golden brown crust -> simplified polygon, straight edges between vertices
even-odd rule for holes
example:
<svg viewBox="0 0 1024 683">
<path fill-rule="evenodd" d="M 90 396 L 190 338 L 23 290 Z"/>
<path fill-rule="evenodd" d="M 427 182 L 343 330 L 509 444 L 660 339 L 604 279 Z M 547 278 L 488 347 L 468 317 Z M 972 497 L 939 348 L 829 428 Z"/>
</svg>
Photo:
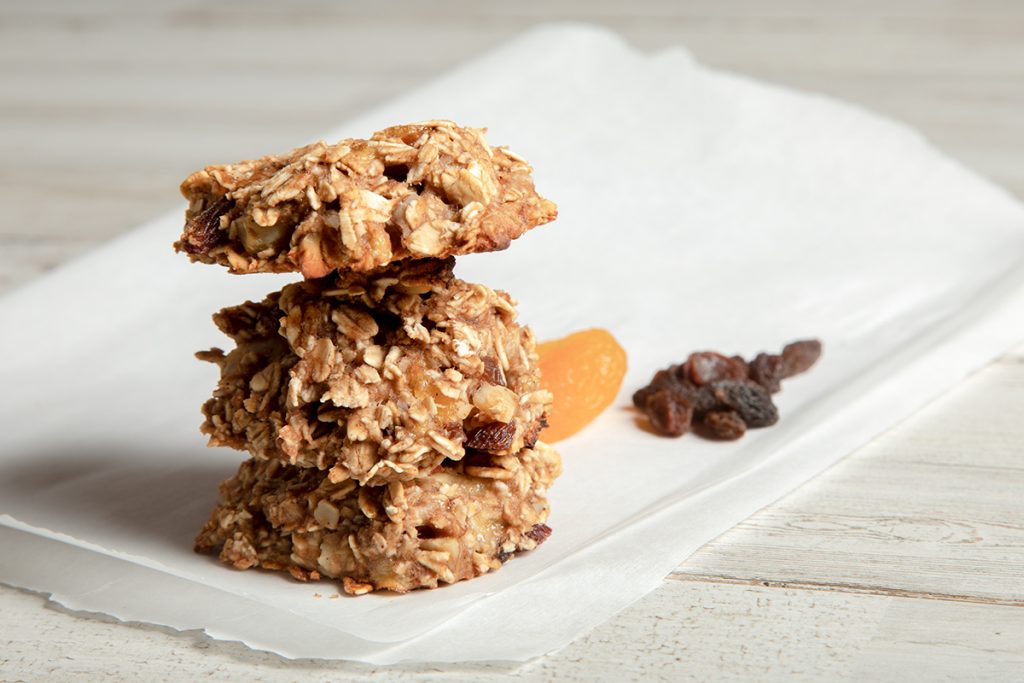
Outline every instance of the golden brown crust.
<svg viewBox="0 0 1024 683">
<path fill-rule="evenodd" d="M 288 571 L 298 579 L 329 577 L 342 580 L 345 592 L 356 595 L 376 589 L 402 592 L 464 580 L 496 569 L 514 553 L 534 548 L 548 537 L 546 489 L 562 470 L 558 453 L 541 442 L 534 447 L 508 457 L 476 454 L 459 463 L 445 465 L 427 477 L 376 487 L 359 486 L 351 480 L 334 483 L 326 474 L 314 469 L 292 467 L 279 462 L 251 459 L 243 463 L 238 473 L 221 485 L 222 500 L 196 539 L 197 552 L 218 552 L 221 560 L 240 570 L 255 567 Z"/>
<path fill-rule="evenodd" d="M 434 121 L 387 128 L 364 140 L 344 140 L 332 146 L 320 141 L 285 155 L 210 167 L 189 176 L 180 188 L 189 201 L 185 229 L 175 248 L 196 261 L 221 264 L 238 273 L 299 271 L 307 278 L 321 277 L 336 269 L 366 272 L 403 259 L 446 256 L 503 249 L 529 229 L 555 219 L 556 205 L 535 193 L 529 164 L 506 149 L 489 147 L 481 129 L 462 128 L 449 121 Z"/>
<path fill-rule="evenodd" d="M 345 274 L 290 285 L 261 302 L 227 308 L 214 317 L 219 327 L 237 343 L 227 355 L 216 349 L 199 355 L 219 365 L 222 376 L 214 395 L 205 405 L 203 430 L 212 445 L 224 445 L 294 465 L 331 470 L 332 480 L 354 479 L 376 485 L 423 476 L 446 460 L 459 461 L 469 448 L 507 456 L 533 444 L 552 397 L 540 387 L 534 339 L 530 330 L 517 324 L 512 300 L 505 294 L 454 278 L 452 260 L 405 261 L 367 275 Z"/>
</svg>

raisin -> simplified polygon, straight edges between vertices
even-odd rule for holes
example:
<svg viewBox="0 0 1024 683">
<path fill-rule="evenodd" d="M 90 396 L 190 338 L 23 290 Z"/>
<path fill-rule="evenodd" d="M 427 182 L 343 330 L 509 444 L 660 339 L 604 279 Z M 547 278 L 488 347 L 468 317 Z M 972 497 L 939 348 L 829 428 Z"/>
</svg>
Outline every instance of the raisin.
<svg viewBox="0 0 1024 683">
<path fill-rule="evenodd" d="M 507 386 L 504 373 L 498 361 L 492 356 L 483 357 L 484 373 L 484 378 L 491 384 L 501 386 Z"/>
<path fill-rule="evenodd" d="M 783 370 L 783 377 L 787 378 L 804 372 L 814 365 L 821 355 L 822 351 L 822 345 L 820 341 L 811 339 L 796 341 L 785 346 L 782 352 Z"/>
<path fill-rule="evenodd" d="M 633 396 L 633 401 L 635 406 L 642 409 L 646 409 L 647 402 L 653 394 L 663 390 L 667 390 L 685 398 L 688 393 L 686 389 L 678 379 L 672 369 L 667 370 L 662 370 L 657 372 L 649 385 L 638 390 Z"/>
<path fill-rule="evenodd" d="M 190 254 L 201 254 L 206 253 L 225 240 L 226 233 L 220 229 L 220 217 L 228 212 L 234 206 L 233 202 L 225 197 L 221 197 L 205 209 L 187 220 L 184 229 L 181 242 L 184 250 Z"/>
<path fill-rule="evenodd" d="M 691 362 L 689 361 L 683 363 L 658 372 L 647 389 L 649 389 L 648 396 L 658 390 L 663 389 L 670 391 L 679 400 L 683 400 L 689 404 L 695 417 L 716 407 L 717 403 L 708 385 L 699 385 L 691 379 Z"/>
<path fill-rule="evenodd" d="M 510 552 L 502 550 L 497 553 L 497 559 L 503 564 L 509 560 L 514 554 L 513 552 Z"/>
<path fill-rule="evenodd" d="M 550 537 L 552 530 L 547 524 L 535 524 L 531 530 L 525 533 L 525 536 L 536 542 L 539 545 L 546 541 Z"/>
<path fill-rule="evenodd" d="M 728 356 L 712 351 L 693 352 L 683 363 L 672 365 L 656 373 L 648 385 L 637 390 L 633 396 L 634 405 L 646 413 L 654 430 L 662 434 L 678 436 L 693 428 L 699 435 L 717 439 L 738 439 L 750 428 L 770 426 L 778 421 L 778 412 L 770 395 L 780 390 L 782 380 L 810 368 L 821 354 L 821 343 L 816 340 L 802 340 L 787 345 L 781 354 L 759 353 L 750 363 L 738 355 Z"/>
<path fill-rule="evenodd" d="M 747 426 L 752 428 L 765 427 L 776 423 L 778 419 L 778 413 L 769 393 L 765 388 L 751 381 L 724 380 L 716 383 L 712 386 L 715 397 L 721 406 L 736 411 Z"/>
<path fill-rule="evenodd" d="M 651 380 L 651 385 L 657 388 L 673 387 L 679 384 L 680 379 L 676 369 L 683 366 L 674 366 L 668 369 L 658 371 Z"/>
<path fill-rule="evenodd" d="M 494 467 L 493 455 L 484 451 L 470 449 L 466 449 L 465 454 L 460 462 L 466 467 Z"/>
<path fill-rule="evenodd" d="M 745 378 L 748 374 L 745 364 L 738 363 L 731 358 L 715 352 L 705 351 L 691 354 L 685 364 L 689 370 L 689 379 L 699 387 L 717 381 L 730 379 L 737 380 Z"/>
<path fill-rule="evenodd" d="M 509 449 L 513 442 L 516 430 L 515 421 L 508 423 L 494 422 L 483 425 L 468 432 L 465 447 L 485 451 L 496 451 Z"/>
<path fill-rule="evenodd" d="M 783 378 L 784 364 L 782 356 L 775 354 L 760 353 L 749 365 L 748 370 L 749 379 L 759 384 L 771 393 L 777 393 L 781 388 L 781 379 Z"/>
<path fill-rule="evenodd" d="M 724 440 L 735 440 L 741 438 L 745 433 L 747 428 L 745 423 L 738 413 L 732 410 L 713 410 L 704 415 L 701 424 L 712 437 Z"/>
<path fill-rule="evenodd" d="M 540 433 L 547 425 L 547 421 L 542 416 L 542 418 L 534 422 L 524 434 L 524 448 L 533 448 L 536 444 Z"/>
<path fill-rule="evenodd" d="M 693 415 L 692 407 L 686 399 L 668 389 L 661 389 L 656 392 L 647 400 L 646 409 L 652 428 L 660 434 L 670 436 L 681 436 L 689 429 Z"/>
<path fill-rule="evenodd" d="M 686 395 L 694 411 L 695 415 L 699 416 L 710 410 L 713 410 L 718 405 L 718 401 L 714 394 L 711 385 L 707 385 L 700 387 L 691 385 L 685 388 L 689 391 Z"/>
<path fill-rule="evenodd" d="M 652 384 L 643 387 L 634 392 L 632 399 L 634 406 L 642 410 L 646 408 L 647 402 L 651 395 L 657 392 L 659 389 Z"/>
<path fill-rule="evenodd" d="M 657 372 L 652 382 L 657 380 L 658 376 L 664 373 L 669 376 L 674 378 L 682 382 L 690 382 L 690 366 L 688 362 L 683 362 L 685 363 L 670 366 L 667 370 Z"/>
</svg>

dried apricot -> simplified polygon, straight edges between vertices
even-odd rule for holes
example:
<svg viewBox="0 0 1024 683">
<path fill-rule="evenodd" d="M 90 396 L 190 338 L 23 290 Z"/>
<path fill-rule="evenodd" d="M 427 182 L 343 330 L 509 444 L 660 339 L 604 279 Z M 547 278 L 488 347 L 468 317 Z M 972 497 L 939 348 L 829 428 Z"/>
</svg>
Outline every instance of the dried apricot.
<svg viewBox="0 0 1024 683">
<path fill-rule="evenodd" d="M 538 344 L 542 386 L 553 393 L 554 399 L 553 405 L 547 417 L 548 426 L 540 436 L 545 442 L 553 442 L 569 437 L 585 427 L 613 402 L 621 386 L 627 368 L 625 351 L 606 329 L 592 328 L 573 333 L 563 338 Z"/>
</svg>

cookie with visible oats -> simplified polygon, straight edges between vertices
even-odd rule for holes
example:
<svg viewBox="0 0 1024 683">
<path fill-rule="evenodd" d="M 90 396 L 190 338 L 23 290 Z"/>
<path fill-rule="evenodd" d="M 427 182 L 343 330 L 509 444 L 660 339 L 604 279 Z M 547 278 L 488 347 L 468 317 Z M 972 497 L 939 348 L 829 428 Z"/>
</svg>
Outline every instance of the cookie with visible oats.
<svg viewBox="0 0 1024 683">
<path fill-rule="evenodd" d="M 533 448 L 506 457 L 475 453 L 457 463 L 446 464 L 428 477 L 376 487 L 361 486 L 351 480 L 333 482 L 324 472 L 256 459 L 245 461 L 236 475 L 221 485 L 222 500 L 196 539 L 196 551 L 218 553 L 221 560 L 240 570 L 255 567 L 287 571 L 300 580 L 327 578 L 341 579 L 346 593 L 359 595 L 374 590 L 405 591 L 459 581 L 496 570 L 515 553 L 534 548 L 548 538 L 546 489 L 561 472 L 561 460 L 555 451 L 539 441 Z"/>
<path fill-rule="evenodd" d="M 205 404 L 203 429 L 213 445 L 231 446 L 261 458 L 329 471 L 332 482 L 351 478 L 371 486 L 425 476 L 444 461 L 462 460 L 467 448 L 506 456 L 534 444 L 552 396 L 542 389 L 532 331 L 516 323 L 514 304 L 509 295 L 453 277 L 453 259 L 401 262 L 369 274 L 337 273 L 325 278 L 294 283 L 264 300 L 224 309 L 214 317 L 217 324 L 237 345 L 228 354 L 216 348 L 198 355 L 219 365 L 222 376 L 212 398 Z"/>
<path fill-rule="evenodd" d="M 556 205 L 536 194 L 529 164 L 505 148 L 488 146 L 482 129 L 460 127 L 449 121 L 433 121 L 385 128 L 367 140 L 349 139 L 330 145 L 321 141 L 283 155 L 208 167 L 187 177 L 180 189 L 189 202 L 184 232 L 175 247 L 195 261 L 225 265 L 234 273 L 299 271 L 307 278 L 323 277 L 333 270 L 364 272 L 404 259 L 431 258 L 504 249 L 527 230 L 556 218 Z"/>
</svg>

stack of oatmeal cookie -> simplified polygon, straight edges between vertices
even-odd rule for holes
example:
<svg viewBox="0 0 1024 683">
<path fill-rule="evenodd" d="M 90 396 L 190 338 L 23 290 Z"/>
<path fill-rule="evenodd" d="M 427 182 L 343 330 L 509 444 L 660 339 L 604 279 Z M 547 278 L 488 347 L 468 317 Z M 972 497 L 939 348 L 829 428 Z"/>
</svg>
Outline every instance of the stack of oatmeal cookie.
<svg viewBox="0 0 1024 683">
<path fill-rule="evenodd" d="M 482 131 L 437 121 L 387 128 L 368 139 L 314 144 L 285 155 L 208 168 L 187 178 L 181 189 L 190 203 L 183 234 L 175 246 L 195 261 L 225 265 L 234 273 L 299 271 L 305 277 L 260 301 L 223 309 L 213 320 L 236 344 L 228 353 L 215 348 L 197 355 L 220 366 L 221 377 L 213 396 L 203 407 L 209 444 L 230 446 L 250 454 L 236 475 L 221 485 L 222 500 L 196 539 L 196 547 L 237 568 L 286 569 L 298 579 L 333 577 L 352 595 L 379 589 L 402 591 L 454 582 L 492 571 L 517 552 L 534 548 L 548 537 L 546 491 L 562 467 L 557 452 L 537 440 L 551 396 L 540 388 L 533 333 L 516 322 L 515 302 L 506 294 L 454 277 L 454 255 L 503 249 L 527 230 L 556 218 L 555 206 L 535 192 L 528 163 L 505 149 L 488 147 Z"/>
</svg>

